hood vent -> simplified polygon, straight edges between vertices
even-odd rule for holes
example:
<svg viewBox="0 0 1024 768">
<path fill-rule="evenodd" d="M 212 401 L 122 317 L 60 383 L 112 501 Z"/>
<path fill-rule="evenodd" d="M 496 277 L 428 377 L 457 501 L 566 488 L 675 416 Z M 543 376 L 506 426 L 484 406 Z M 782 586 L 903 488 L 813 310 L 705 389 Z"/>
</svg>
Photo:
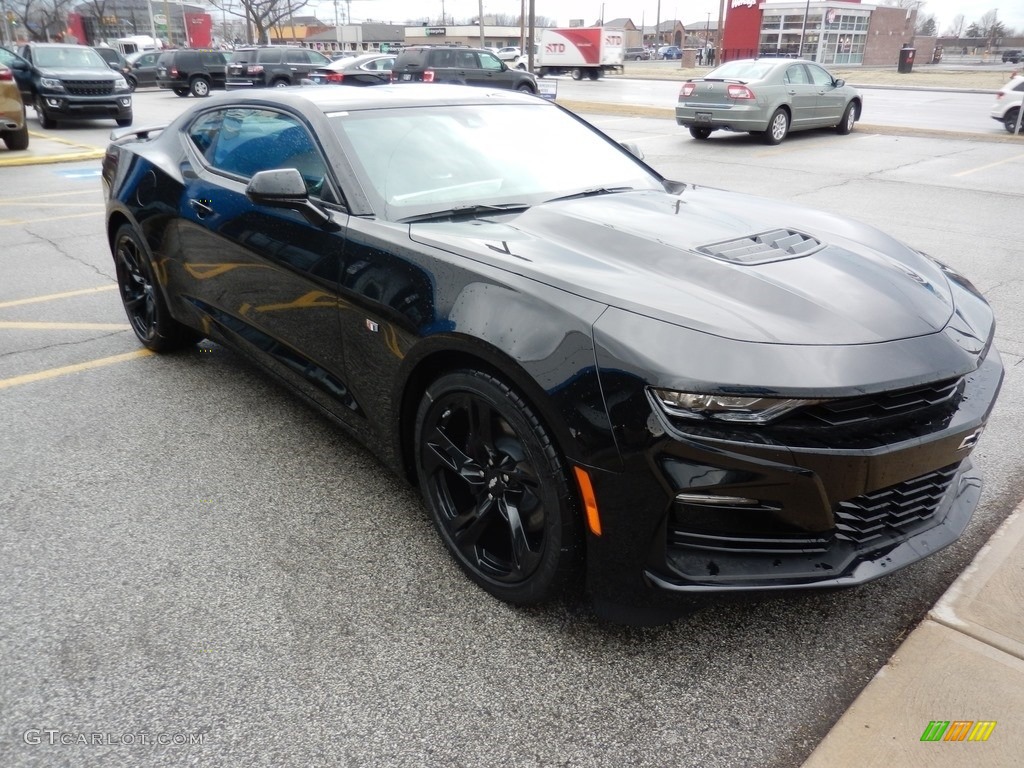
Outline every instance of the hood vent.
<svg viewBox="0 0 1024 768">
<path fill-rule="evenodd" d="M 822 243 L 809 235 L 786 229 L 777 229 L 733 240 L 698 247 L 697 252 L 714 258 L 736 264 L 755 265 L 808 256 L 824 247 Z"/>
</svg>

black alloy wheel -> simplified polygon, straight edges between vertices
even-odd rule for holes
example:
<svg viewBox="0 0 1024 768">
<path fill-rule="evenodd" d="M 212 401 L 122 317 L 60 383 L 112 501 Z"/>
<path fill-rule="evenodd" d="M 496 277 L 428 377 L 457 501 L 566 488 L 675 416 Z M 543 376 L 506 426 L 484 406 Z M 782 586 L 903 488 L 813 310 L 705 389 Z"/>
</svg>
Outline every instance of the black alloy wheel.
<svg viewBox="0 0 1024 768">
<path fill-rule="evenodd" d="M 524 399 L 498 378 L 482 372 L 466 370 L 443 375 L 426 390 L 417 414 L 415 439 L 416 465 L 420 487 L 436 527 L 450 553 L 474 581 L 494 596 L 511 603 L 534 604 L 553 598 L 565 589 L 578 570 L 580 532 L 576 504 L 557 452 L 547 432 Z"/>
<path fill-rule="evenodd" d="M 180 324 L 171 317 L 161 296 L 153 276 L 152 266 L 147 252 L 135 230 L 126 223 L 119 228 L 115 237 L 113 252 L 116 273 L 120 295 L 131 326 L 137 337 L 145 347 L 158 352 L 168 351 L 196 343 L 201 337 L 198 333 Z"/>
</svg>

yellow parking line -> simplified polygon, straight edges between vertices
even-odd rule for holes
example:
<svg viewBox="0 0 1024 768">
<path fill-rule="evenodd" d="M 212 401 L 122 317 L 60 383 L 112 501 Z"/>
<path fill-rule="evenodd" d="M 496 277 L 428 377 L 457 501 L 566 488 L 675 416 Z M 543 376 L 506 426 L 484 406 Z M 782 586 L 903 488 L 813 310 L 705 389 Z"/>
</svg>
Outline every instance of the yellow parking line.
<svg viewBox="0 0 1024 768">
<path fill-rule="evenodd" d="M 0 380 L 0 390 L 71 374 L 87 370 L 103 367 L 139 358 L 153 355 L 154 353 L 147 349 L 140 349 L 132 352 L 94 360 L 83 363 L 60 367 Z"/>
<path fill-rule="evenodd" d="M 1008 163 L 1024 158 L 1024 154 L 1022 154 L 982 166 L 970 169 L 954 174 L 953 177 L 960 177 Z"/>
<path fill-rule="evenodd" d="M 76 322 L 42 322 L 20 321 L 0 321 L 0 330 L 128 330 L 131 326 L 125 323 L 98 323 Z"/>
<path fill-rule="evenodd" d="M 21 206 L 35 208 L 54 208 L 83 207 L 98 208 L 102 209 L 104 206 L 104 202 L 90 202 L 84 203 L 62 202 L 45 203 L 36 201 L 23 200 L 13 201 L 8 199 L 3 201 L 4 207 L 12 207 Z"/>
<path fill-rule="evenodd" d="M 32 195 L 19 195 L 15 198 L 0 197 L 0 202 L 6 204 L 13 199 L 24 201 L 35 200 L 46 198 L 87 195 L 91 196 L 97 194 L 97 189 L 80 189 L 80 190 Z"/>
<path fill-rule="evenodd" d="M 93 150 L 86 152 L 81 152 L 58 155 L 44 156 L 34 155 L 0 159 L 0 167 L 7 167 L 71 162 L 101 159 L 105 154 L 105 150 Z"/>
<path fill-rule="evenodd" d="M 117 284 L 75 290 L 4 302 L 0 302 L 0 309 L 28 304 L 44 302 L 108 291 L 117 289 Z"/>
<path fill-rule="evenodd" d="M 103 214 L 103 210 L 98 210 L 93 212 L 63 216 L 46 217 L 27 219 L 0 219 L 0 226 L 15 226 L 33 223 L 49 222 L 70 219 L 99 216 Z"/>
</svg>

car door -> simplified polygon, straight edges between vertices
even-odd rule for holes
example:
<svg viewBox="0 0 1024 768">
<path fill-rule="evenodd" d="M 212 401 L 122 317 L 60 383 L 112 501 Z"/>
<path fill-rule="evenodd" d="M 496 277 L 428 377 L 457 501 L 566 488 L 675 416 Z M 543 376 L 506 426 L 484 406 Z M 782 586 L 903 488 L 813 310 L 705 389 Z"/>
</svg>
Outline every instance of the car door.
<svg viewBox="0 0 1024 768">
<path fill-rule="evenodd" d="M 27 60 L 5 48 L 0 47 L 0 63 L 11 69 L 25 105 L 32 105 L 32 82 L 33 76 L 31 64 Z"/>
<path fill-rule="evenodd" d="M 480 52 L 471 52 L 477 61 L 477 69 L 475 73 L 473 84 L 491 87 L 512 88 L 514 84 L 513 72 L 500 60 L 495 55 L 481 50 Z"/>
<path fill-rule="evenodd" d="M 848 95 L 843 88 L 838 88 L 832 75 L 825 69 L 815 64 L 806 64 L 807 68 L 815 88 L 816 100 L 816 107 L 815 111 L 816 121 L 819 125 L 833 125 L 838 123 L 848 103 Z"/>
<path fill-rule="evenodd" d="M 188 298 L 203 318 L 341 418 L 354 409 L 345 382 L 343 346 L 340 332 L 338 287 L 344 260 L 346 219 L 321 149 L 304 123 L 296 115 L 269 108 L 233 107 L 209 111 L 198 117 L 188 130 L 187 153 L 192 167 L 183 171 L 184 184 L 179 205 L 179 224 L 168 272 L 175 291 Z M 298 168 L 316 202 L 334 211 L 334 226 L 312 224 L 296 211 L 255 205 L 245 194 L 247 182 L 260 170 Z"/>
<path fill-rule="evenodd" d="M 219 89 L 224 89 L 226 81 L 226 72 L 227 56 L 225 53 L 217 51 L 205 51 L 201 53 L 202 67 L 209 75 L 212 83 L 212 88 Z"/>
<path fill-rule="evenodd" d="M 813 124 L 816 118 L 817 98 L 817 90 L 811 82 L 805 67 L 802 63 L 796 63 L 787 67 L 783 77 L 783 82 L 787 98 L 791 106 L 792 115 L 791 128 L 796 129 L 805 128 Z"/>
</svg>

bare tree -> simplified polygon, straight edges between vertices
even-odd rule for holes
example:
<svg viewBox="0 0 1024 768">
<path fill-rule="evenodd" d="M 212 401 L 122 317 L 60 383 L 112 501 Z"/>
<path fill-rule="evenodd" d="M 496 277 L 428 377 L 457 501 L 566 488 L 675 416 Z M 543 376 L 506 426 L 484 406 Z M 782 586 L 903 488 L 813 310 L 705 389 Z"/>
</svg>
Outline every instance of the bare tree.
<svg viewBox="0 0 1024 768">
<path fill-rule="evenodd" d="M 959 38 L 963 36 L 966 24 L 964 14 L 959 14 L 955 16 L 951 25 L 948 29 L 946 35 L 952 37 Z"/>
<path fill-rule="evenodd" d="M 210 0 L 211 5 L 218 10 L 239 17 L 245 21 L 248 42 L 261 43 L 269 42 L 269 30 L 296 15 L 306 4 L 305 0 L 238 0 L 237 5 L 229 0 Z"/>
<path fill-rule="evenodd" d="M 43 41 L 52 40 L 65 29 L 67 13 L 73 0 L 8 0 L 7 5 L 8 10 L 14 14 L 17 22 L 27 30 L 31 41 Z"/>
</svg>

